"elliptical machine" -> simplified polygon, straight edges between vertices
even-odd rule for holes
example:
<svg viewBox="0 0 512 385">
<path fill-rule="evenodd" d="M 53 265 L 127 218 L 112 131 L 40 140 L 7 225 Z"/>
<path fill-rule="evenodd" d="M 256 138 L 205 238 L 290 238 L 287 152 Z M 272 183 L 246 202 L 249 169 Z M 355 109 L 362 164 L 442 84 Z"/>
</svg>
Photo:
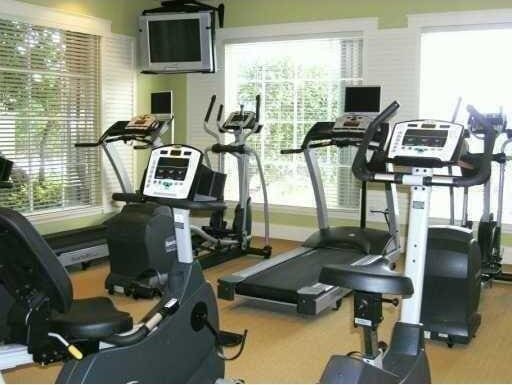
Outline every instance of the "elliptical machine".
<svg viewBox="0 0 512 385">
<path fill-rule="evenodd" d="M 485 149 L 479 166 L 473 174 L 460 176 L 443 176 L 434 174 L 434 169 L 458 165 L 463 154 L 464 126 L 454 123 L 434 121 L 412 121 L 395 124 L 384 159 L 386 163 L 409 168 L 408 172 L 375 172 L 370 170 L 366 155 L 371 140 L 374 136 L 380 123 L 394 114 L 400 106 L 395 101 L 373 121 L 356 155 L 352 170 L 358 179 L 368 182 L 390 182 L 410 186 L 411 192 L 406 255 L 405 275 L 392 271 L 392 265 L 384 258 L 364 266 L 326 265 L 321 272 L 320 283 L 350 288 L 355 291 L 354 304 L 354 324 L 363 328 L 365 352 L 359 353 L 361 359 L 355 358 L 355 352 L 345 356 L 332 356 L 321 378 L 322 383 L 427 383 L 431 381 L 429 365 L 424 346 L 424 332 L 420 317 L 421 311 L 425 266 L 427 253 L 429 212 L 432 186 L 459 187 L 471 186 L 484 183 L 490 176 L 493 149 L 496 135 L 483 116 L 469 105 L 467 110 L 485 128 Z M 398 299 L 383 299 L 383 293 L 405 297 L 402 304 L 400 321 L 395 324 L 390 345 L 379 343 L 377 329 L 382 320 L 382 304 L 388 302 L 398 306 Z"/>
<path fill-rule="evenodd" d="M 101 297 L 73 300 L 73 289 L 66 271 L 58 261 L 56 255 L 27 219 L 12 209 L 0 208 L 0 291 L 2 344 L 0 348 L 0 382 L 4 370 L 33 363 L 45 365 L 57 362 L 65 362 L 56 383 L 213 383 L 225 376 L 225 361 L 236 359 L 243 351 L 246 335 L 219 331 L 218 309 L 212 287 L 205 279 L 199 264 L 193 257 L 189 224 L 190 208 L 219 210 L 225 204 L 212 197 L 208 198 L 208 189 L 202 189 L 212 183 L 198 170 L 202 155 L 199 150 L 183 146 L 168 146 L 154 150 L 143 185 L 144 190 L 140 199 L 164 204 L 172 209 L 175 222 L 177 257 L 173 259 L 168 275 L 167 286 L 159 303 L 136 326 L 128 313 L 117 310 L 109 298 Z M 227 346 L 240 348 L 234 356 L 227 358 L 222 349 Z M 0 159 L 0 169 L 7 169 L 9 164 Z M 1 180 L 3 186 L 8 187 L 5 180 Z"/>
<path fill-rule="evenodd" d="M 213 137 L 217 143 L 204 150 L 204 161 L 207 167 L 211 168 L 210 154 L 217 154 L 217 162 L 216 171 L 225 174 L 225 158 L 227 153 L 236 158 L 238 173 L 238 180 L 239 200 L 235 208 L 232 225 L 228 226 L 226 218 L 226 209 L 216 211 L 211 214 L 208 226 L 203 226 L 202 230 L 210 237 L 205 237 L 199 230 L 193 229 L 195 235 L 195 247 L 198 252 L 207 252 L 199 256 L 203 268 L 248 254 L 257 255 L 267 258 L 271 257 L 272 248 L 270 244 L 269 226 L 269 208 L 267 192 L 263 169 L 259 156 L 247 143 L 250 136 L 260 133 L 263 128 L 260 119 L 261 99 L 259 94 L 256 98 L 256 112 L 245 110 L 242 104 L 239 111 L 230 113 L 225 122 L 221 122 L 224 106 L 220 105 L 218 110 L 216 122 L 217 132 L 209 126 L 210 117 L 216 102 L 216 95 L 212 95 L 203 126 L 205 132 Z M 264 231 L 264 246 L 260 248 L 251 247 L 252 233 L 252 212 L 251 199 L 249 191 L 249 168 L 251 157 L 256 161 L 263 197 Z M 230 134 L 234 136 L 234 141 L 224 145 L 222 139 L 224 134 Z M 232 243 L 225 243 L 229 239 Z"/>
<path fill-rule="evenodd" d="M 491 282 L 494 280 L 512 282 L 512 274 L 503 272 L 502 267 L 503 251 L 501 243 L 501 236 L 504 192 L 505 186 L 505 176 L 507 162 L 512 159 L 507 153 L 508 146 L 512 143 L 512 130 L 507 129 L 507 118 L 503 111 L 496 113 L 489 113 L 484 115 L 487 121 L 492 125 L 496 132 L 498 137 L 502 136 L 504 139 L 499 151 L 493 155 L 493 162 L 499 165 L 499 178 L 497 208 L 496 215 L 492 213 L 491 206 L 492 193 L 491 190 L 491 180 L 487 181 L 484 186 L 483 201 L 483 211 L 478 228 L 478 240 L 481 252 L 481 261 L 482 269 L 481 274 L 483 282 Z M 482 140 L 482 128 L 471 116 L 468 123 L 468 130 L 473 137 Z M 468 206 L 469 195 L 467 189 L 464 191 L 463 212 L 463 224 L 471 229 L 473 224 L 468 217 Z"/>
</svg>

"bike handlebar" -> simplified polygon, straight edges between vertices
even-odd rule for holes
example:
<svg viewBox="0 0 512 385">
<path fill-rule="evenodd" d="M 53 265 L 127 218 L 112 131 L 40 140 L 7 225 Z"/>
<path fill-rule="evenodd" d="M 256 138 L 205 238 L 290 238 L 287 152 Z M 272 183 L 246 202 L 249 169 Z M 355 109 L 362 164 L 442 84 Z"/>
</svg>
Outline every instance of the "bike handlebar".
<svg viewBox="0 0 512 385">
<path fill-rule="evenodd" d="M 355 156 L 352 168 L 353 174 L 359 179 L 365 182 L 372 181 L 375 173 L 369 170 L 366 158 L 366 154 L 369 147 L 370 143 L 376 134 L 380 125 L 391 118 L 396 112 L 400 108 L 400 104 L 396 101 L 394 101 L 381 113 L 371 122 L 361 143 Z"/>
<path fill-rule="evenodd" d="M 449 176 L 444 176 L 422 177 L 421 183 L 413 182 L 426 186 L 439 186 L 468 187 L 485 183 L 490 176 L 492 158 L 496 136 L 496 132 L 486 119 L 472 106 L 468 106 L 467 109 L 470 114 L 477 122 L 483 126 L 485 130 L 484 137 L 484 151 L 481 163 L 477 173 L 471 176 L 461 176 L 457 177 Z M 355 176 L 359 179 L 365 182 L 390 182 L 398 184 L 405 184 L 405 178 L 411 177 L 411 173 L 397 172 L 377 173 L 369 170 L 366 158 L 366 154 L 371 140 L 375 134 L 379 125 L 390 118 L 399 108 L 399 104 L 395 101 L 382 112 L 370 125 L 366 135 L 363 140 L 356 154 L 352 169 Z"/>
</svg>

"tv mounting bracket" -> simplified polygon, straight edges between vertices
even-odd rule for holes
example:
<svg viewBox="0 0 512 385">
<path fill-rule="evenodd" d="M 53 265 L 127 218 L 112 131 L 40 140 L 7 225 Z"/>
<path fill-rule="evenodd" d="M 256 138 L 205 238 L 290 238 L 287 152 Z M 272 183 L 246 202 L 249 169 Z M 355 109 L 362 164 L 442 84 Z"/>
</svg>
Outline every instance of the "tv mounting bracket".
<svg viewBox="0 0 512 385">
<path fill-rule="evenodd" d="M 222 28 L 224 27 L 224 13 L 225 9 L 224 4 L 217 5 L 217 7 L 200 2 L 196 0 L 169 0 L 165 1 L 162 1 L 160 8 L 157 8 L 143 11 L 143 15 L 151 14 L 156 13 L 192 13 L 209 11 L 218 14 L 219 23 L 219 27 Z"/>
</svg>

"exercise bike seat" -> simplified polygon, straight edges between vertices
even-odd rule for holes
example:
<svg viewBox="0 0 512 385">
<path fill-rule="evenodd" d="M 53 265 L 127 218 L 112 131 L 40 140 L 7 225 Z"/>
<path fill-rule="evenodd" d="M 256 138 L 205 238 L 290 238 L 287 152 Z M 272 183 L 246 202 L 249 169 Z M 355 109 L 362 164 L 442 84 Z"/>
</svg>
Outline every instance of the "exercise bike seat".
<svg viewBox="0 0 512 385">
<path fill-rule="evenodd" d="M 362 360 L 346 356 L 332 356 L 329 361 L 320 380 L 320 384 L 391 384 L 400 382 L 400 378 L 394 374 L 382 369 L 376 367 L 367 363 Z"/>
<path fill-rule="evenodd" d="M 406 296 L 412 295 L 414 291 L 411 279 L 393 271 L 389 267 L 389 261 L 384 259 L 380 259 L 372 263 L 365 265 L 324 265 L 321 271 L 319 282 L 325 284 L 346 288 L 358 291 Z"/>
<path fill-rule="evenodd" d="M 69 311 L 63 314 L 59 313 L 54 313 L 50 322 L 50 331 L 58 333 L 72 339 L 101 340 L 112 335 L 127 332 L 131 330 L 133 326 L 133 320 L 129 313 L 123 312 L 116 309 L 110 299 L 105 297 L 96 297 L 92 298 L 74 300 Z"/>
<path fill-rule="evenodd" d="M 48 322 L 48 331 L 59 333 L 71 339 L 85 339 L 99 340 L 114 334 L 128 331 L 132 328 L 133 320 L 129 314 L 117 310 L 108 298 L 97 297 L 87 299 L 73 300 L 73 291 L 70 279 L 65 269 L 58 260 L 56 255 L 47 243 L 28 220 L 16 211 L 5 208 L 0 208 L 0 274 L 0 279 L 8 292 L 19 305 L 20 316 L 30 315 L 32 304 L 41 301 L 47 301 L 49 311 L 44 321 Z"/>
</svg>

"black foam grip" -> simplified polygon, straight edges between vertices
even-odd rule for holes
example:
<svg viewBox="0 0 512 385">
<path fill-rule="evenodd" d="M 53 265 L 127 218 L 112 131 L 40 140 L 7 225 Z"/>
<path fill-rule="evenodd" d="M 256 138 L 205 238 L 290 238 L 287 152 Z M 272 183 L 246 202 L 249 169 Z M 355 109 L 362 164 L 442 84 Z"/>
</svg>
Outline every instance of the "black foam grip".
<svg viewBox="0 0 512 385">
<path fill-rule="evenodd" d="M 260 117 L 261 101 L 261 96 L 258 94 L 256 97 L 256 122 L 258 122 L 260 121 Z"/>
<path fill-rule="evenodd" d="M 228 145 L 216 144 L 212 146 L 212 152 L 217 154 L 222 153 L 228 153 L 235 154 L 233 153 L 240 154 L 245 154 L 245 145 Z"/>
<path fill-rule="evenodd" d="M 279 152 L 283 155 L 294 154 L 302 153 L 303 151 L 303 149 L 284 149 Z"/>
<path fill-rule="evenodd" d="M 216 101 L 216 95 L 212 95 L 205 119 L 205 122 L 208 122 L 210 118 L 212 111 Z"/>
<path fill-rule="evenodd" d="M 224 108 L 224 106 L 225 105 L 221 104 L 218 111 L 217 118 L 217 122 L 220 122 L 221 121 Z"/>
</svg>

